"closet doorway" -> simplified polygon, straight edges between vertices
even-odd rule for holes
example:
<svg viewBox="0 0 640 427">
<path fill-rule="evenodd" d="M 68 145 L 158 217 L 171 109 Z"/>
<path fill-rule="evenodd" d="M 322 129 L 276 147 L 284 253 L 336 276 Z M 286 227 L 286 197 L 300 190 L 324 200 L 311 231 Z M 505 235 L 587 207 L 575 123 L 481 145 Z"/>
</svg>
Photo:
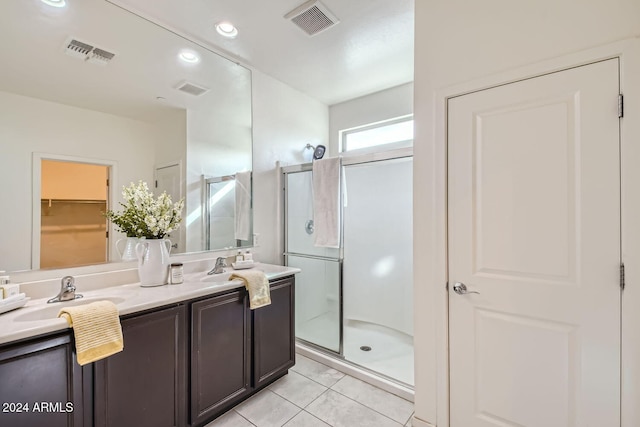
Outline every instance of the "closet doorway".
<svg viewBox="0 0 640 427">
<path fill-rule="evenodd" d="M 450 427 L 620 425 L 621 290 L 619 281 L 621 260 L 620 199 L 620 144 L 618 111 L 619 59 L 602 61 L 448 99 L 448 212 Z"/>
<path fill-rule="evenodd" d="M 108 224 L 104 214 L 109 207 L 109 179 L 110 169 L 108 165 L 43 158 L 39 159 L 40 173 L 39 182 L 41 186 L 36 206 L 34 200 L 34 222 L 37 214 L 38 220 L 38 254 L 34 254 L 34 262 L 39 264 L 33 268 L 61 268 L 108 262 Z"/>
</svg>

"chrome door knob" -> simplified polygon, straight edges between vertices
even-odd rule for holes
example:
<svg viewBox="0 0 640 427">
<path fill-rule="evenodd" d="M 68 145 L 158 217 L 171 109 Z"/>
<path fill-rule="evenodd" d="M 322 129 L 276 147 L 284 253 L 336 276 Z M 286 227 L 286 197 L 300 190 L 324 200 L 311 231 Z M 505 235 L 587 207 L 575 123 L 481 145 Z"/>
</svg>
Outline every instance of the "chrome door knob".
<svg viewBox="0 0 640 427">
<path fill-rule="evenodd" d="M 465 284 L 460 282 L 456 282 L 453 286 L 453 291 L 460 295 L 469 294 L 471 293 L 480 294 L 479 292 L 475 291 L 468 291 L 468 290 Z"/>
</svg>

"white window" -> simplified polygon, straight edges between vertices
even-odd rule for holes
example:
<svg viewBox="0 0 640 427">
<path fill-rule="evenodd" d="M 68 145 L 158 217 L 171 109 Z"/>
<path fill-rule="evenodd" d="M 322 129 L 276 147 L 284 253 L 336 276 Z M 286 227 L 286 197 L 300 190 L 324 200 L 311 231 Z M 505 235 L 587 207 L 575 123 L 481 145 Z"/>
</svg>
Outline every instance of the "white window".
<svg viewBox="0 0 640 427">
<path fill-rule="evenodd" d="M 409 147 L 413 145 L 413 132 L 414 122 L 412 116 L 405 116 L 396 119 L 388 120 L 350 129 L 340 131 L 341 151 L 345 152 L 357 150 L 371 149 L 376 146 L 376 151 L 396 148 Z"/>
</svg>

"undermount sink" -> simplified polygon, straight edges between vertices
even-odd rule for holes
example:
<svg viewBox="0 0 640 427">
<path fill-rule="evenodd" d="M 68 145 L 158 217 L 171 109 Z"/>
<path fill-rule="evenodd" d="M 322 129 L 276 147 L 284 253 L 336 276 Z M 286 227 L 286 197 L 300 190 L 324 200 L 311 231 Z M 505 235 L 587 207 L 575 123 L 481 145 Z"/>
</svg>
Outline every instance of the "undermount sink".
<svg viewBox="0 0 640 427">
<path fill-rule="evenodd" d="M 230 272 L 225 272 L 225 273 L 206 275 L 201 278 L 200 279 L 201 282 L 225 282 L 229 281 L 229 278 L 232 273 Z"/>
<path fill-rule="evenodd" d="M 77 306 L 99 301 L 110 301 L 117 305 L 125 301 L 125 297 L 115 297 L 111 296 L 99 297 L 93 297 L 81 298 L 64 302 L 47 304 L 44 306 L 37 308 L 25 308 L 23 314 L 16 316 L 14 320 L 19 322 L 28 321 L 39 321 L 57 318 L 59 313 L 62 308 L 73 306 Z"/>
</svg>

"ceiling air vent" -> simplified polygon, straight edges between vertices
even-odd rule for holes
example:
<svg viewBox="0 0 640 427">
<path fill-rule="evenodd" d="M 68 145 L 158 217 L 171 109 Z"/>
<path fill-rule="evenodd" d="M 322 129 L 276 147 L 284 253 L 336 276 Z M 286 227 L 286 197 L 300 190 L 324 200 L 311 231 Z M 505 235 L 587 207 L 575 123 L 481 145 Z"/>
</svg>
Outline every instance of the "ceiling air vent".
<svg viewBox="0 0 640 427">
<path fill-rule="evenodd" d="M 191 95 L 198 96 L 203 94 L 207 92 L 209 89 L 202 87 L 186 81 L 183 81 L 175 88 L 183 92 L 187 93 Z"/>
<path fill-rule="evenodd" d="M 109 61 L 115 57 L 115 54 L 78 40 L 70 37 L 65 43 L 63 49 L 66 54 L 79 59 L 92 63 L 100 65 L 106 65 Z"/>
<path fill-rule="evenodd" d="M 86 60 L 91 63 L 95 63 L 101 65 L 106 65 L 115 55 L 115 54 L 98 48 L 94 48 L 92 52 L 88 56 Z"/>
<path fill-rule="evenodd" d="M 74 39 L 69 39 L 65 45 L 65 53 L 76 58 L 85 59 L 92 50 L 93 46 L 79 41 Z"/>
<path fill-rule="evenodd" d="M 303 4 L 285 15 L 285 18 L 290 20 L 311 37 L 339 23 L 339 20 L 328 9 L 325 5 L 316 0 L 312 0 Z"/>
</svg>

